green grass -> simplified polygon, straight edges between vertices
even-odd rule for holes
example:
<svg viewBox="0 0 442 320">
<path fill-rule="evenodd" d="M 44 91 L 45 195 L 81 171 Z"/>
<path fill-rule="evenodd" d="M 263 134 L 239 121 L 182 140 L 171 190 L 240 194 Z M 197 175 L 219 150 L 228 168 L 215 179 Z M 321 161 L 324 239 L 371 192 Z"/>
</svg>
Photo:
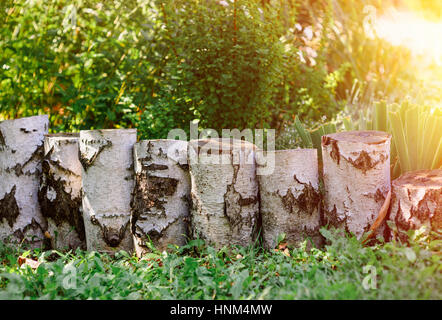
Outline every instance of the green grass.
<svg viewBox="0 0 442 320">
<path fill-rule="evenodd" d="M 370 247 L 364 246 L 353 237 L 342 237 L 331 231 L 322 229 L 330 244 L 323 250 L 312 249 L 308 254 L 304 248 L 289 249 L 290 257 L 280 251 L 268 251 L 253 246 L 245 248 L 234 247 L 218 250 L 205 246 L 201 240 L 194 240 L 184 247 L 177 248 L 170 253 L 153 252 L 141 260 L 122 251 L 112 257 L 94 252 L 89 253 L 81 251 L 63 253 L 52 251 L 26 251 L 0 245 L 0 299 L 442 299 L 442 268 L 440 262 L 441 240 L 429 240 L 415 234 L 409 246 L 393 242 L 380 244 Z M 371 273 L 363 270 L 368 264 L 376 269 L 376 289 L 364 289 L 363 281 L 371 278 Z M 17 260 L 20 254 L 42 262 L 36 270 L 25 264 L 19 266 Z"/>
</svg>

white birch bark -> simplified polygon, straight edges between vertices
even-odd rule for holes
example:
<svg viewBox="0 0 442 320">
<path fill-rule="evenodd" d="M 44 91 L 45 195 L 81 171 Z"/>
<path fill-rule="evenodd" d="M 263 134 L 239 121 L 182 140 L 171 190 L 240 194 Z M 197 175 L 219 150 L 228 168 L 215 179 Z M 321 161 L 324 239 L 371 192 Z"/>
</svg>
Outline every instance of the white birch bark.
<svg viewBox="0 0 442 320">
<path fill-rule="evenodd" d="M 364 232 L 368 231 L 378 214 L 390 189 L 390 135 L 384 132 L 376 131 L 352 131 L 326 135 L 322 137 L 323 173 L 325 193 L 324 202 L 324 214 L 325 222 L 333 226 L 344 229 L 360 238 Z M 380 232 L 385 228 L 379 228 Z"/>
<path fill-rule="evenodd" d="M 440 232 L 442 228 L 442 169 L 437 169 L 433 170 L 422 170 L 406 173 L 396 179 L 392 183 L 392 197 L 389 218 L 397 230 L 393 230 L 391 236 L 406 241 L 407 239 L 406 231 L 413 229 L 418 229 L 425 225 L 427 235 L 431 229 Z"/>
<path fill-rule="evenodd" d="M 59 134 L 51 134 L 45 136 L 44 147 L 43 173 L 41 179 L 39 194 L 39 199 L 42 212 L 46 218 L 48 223 L 48 231 L 51 237 L 51 247 L 57 250 L 70 249 L 74 250 L 78 248 L 85 250 L 86 248 L 84 225 L 81 209 L 81 164 L 79 160 L 79 134 L 65 133 Z"/>
<path fill-rule="evenodd" d="M 266 151 L 266 157 L 274 157 L 275 168 L 272 174 L 258 176 L 260 192 L 260 200 L 264 246 L 269 249 L 275 248 L 279 234 L 285 233 L 286 237 L 284 242 L 290 245 L 299 246 L 301 242 L 308 238 L 312 240 L 314 245 L 318 247 L 323 243 L 319 230 L 321 221 L 320 212 L 320 200 L 317 153 L 316 149 L 296 149 L 292 150 Z M 309 248 L 312 243 L 308 242 Z"/>
<path fill-rule="evenodd" d="M 40 247 L 43 243 L 43 232 L 46 228 L 46 221 L 42 215 L 38 201 L 38 191 L 41 172 L 41 164 L 43 153 L 43 139 L 48 130 L 49 123 L 47 115 L 42 115 L 0 122 L 0 240 L 16 243 L 24 241 L 34 247 Z"/>
<path fill-rule="evenodd" d="M 81 131 L 79 144 L 80 154 L 80 161 L 82 165 L 82 205 L 87 247 L 88 251 L 96 251 L 112 253 L 121 250 L 130 252 L 133 248 L 133 240 L 129 228 L 131 195 L 134 187 L 133 158 L 133 147 L 136 142 L 136 129 L 110 129 L 108 130 L 101 130 Z"/>
<path fill-rule="evenodd" d="M 225 245 L 234 244 L 246 246 L 252 243 L 256 236 L 259 211 L 258 194 L 258 183 L 256 175 L 255 152 L 256 147 L 252 144 L 244 141 L 224 139 L 207 139 L 203 140 L 193 140 L 189 142 L 189 152 L 188 156 L 190 168 L 192 205 L 191 210 L 191 224 L 194 237 L 199 237 L 218 248 Z"/>
<path fill-rule="evenodd" d="M 190 180 L 187 162 L 187 149 L 188 143 L 184 141 L 163 139 L 165 140 L 147 140 L 136 143 L 134 147 L 135 181 L 135 189 L 132 202 L 132 210 L 131 225 L 134 241 L 135 251 L 139 257 L 148 252 L 147 243 L 150 239 L 158 250 L 166 250 L 169 244 L 181 246 L 186 243 L 188 230 L 190 195 Z"/>
</svg>

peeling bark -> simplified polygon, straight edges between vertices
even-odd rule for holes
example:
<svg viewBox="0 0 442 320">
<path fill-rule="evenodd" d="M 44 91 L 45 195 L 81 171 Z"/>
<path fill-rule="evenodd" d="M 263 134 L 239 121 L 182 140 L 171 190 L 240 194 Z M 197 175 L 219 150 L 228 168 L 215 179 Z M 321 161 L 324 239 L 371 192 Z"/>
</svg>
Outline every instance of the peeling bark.
<svg viewBox="0 0 442 320">
<path fill-rule="evenodd" d="M 442 169 L 436 169 L 434 170 L 422 170 L 406 173 L 396 179 L 392 183 L 392 198 L 390 210 L 389 219 L 395 226 L 397 230 L 391 230 L 391 236 L 406 242 L 407 238 L 406 231 L 413 229 L 418 229 L 425 225 L 427 234 L 430 230 L 439 231 L 442 229 Z"/>
<path fill-rule="evenodd" d="M 133 251 L 133 241 L 129 229 L 131 194 L 134 187 L 133 170 L 133 147 L 136 142 L 136 129 L 111 129 L 109 130 L 101 130 L 81 131 L 79 145 L 80 161 L 82 165 L 82 207 L 87 247 L 88 251 L 96 251 L 113 253 L 119 250 Z"/>
<path fill-rule="evenodd" d="M 323 173 L 325 193 L 324 198 L 324 214 L 325 222 L 354 234 L 359 238 L 367 231 L 375 220 L 380 209 L 390 189 L 390 134 L 378 131 L 353 131 L 326 135 L 322 137 Z M 385 224 L 377 230 L 385 236 Z"/>
<path fill-rule="evenodd" d="M 199 237 L 218 247 L 231 244 L 246 246 L 253 242 L 256 237 L 259 212 L 258 183 L 256 175 L 255 152 L 256 147 L 252 143 L 231 139 L 206 139 L 204 140 L 192 140 L 189 144 L 189 152 L 188 157 L 190 166 L 192 206 L 191 211 L 191 224 L 194 237 Z"/>
<path fill-rule="evenodd" d="M 186 243 L 189 215 L 190 180 L 188 171 L 185 166 L 187 162 L 187 142 L 175 140 L 145 140 L 134 145 L 134 158 L 136 179 L 132 203 L 132 210 L 131 225 L 135 248 L 137 255 L 141 256 L 147 252 L 148 248 L 145 243 L 150 239 L 158 250 L 166 250 L 169 244 L 182 246 Z"/>
<path fill-rule="evenodd" d="M 42 212 L 47 219 L 48 223 L 48 231 L 51 236 L 51 244 L 52 248 L 57 250 L 68 249 L 86 249 L 84 225 L 83 217 L 81 211 L 81 164 L 78 157 L 79 151 L 78 144 L 79 134 L 56 134 L 45 136 L 44 147 L 43 173 L 41 179 L 39 193 L 39 199 Z"/>
<path fill-rule="evenodd" d="M 260 192 L 262 223 L 264 246 L 269 249 L 275 248 L 279 234 L 286 233 L 285 241 L 290 245 L 299 246 L 308 236 L 317 247 L 323 243 L 319 232 L 320 222 L 320 201 L 317 154 L 316 149 L 298 149 L 296 150 L 284 150 L 265 153 L 266 157 L 275 156 L 275 168 L 272 174 L 258 176 Z"/>
<path fill-rule="evenodd" d="M 42 215 L 38 201 L 38 190 L 41 171 L 41 164 L 43 153 L 43 139 L 48 130 L 49 121 L 46 115 L 4 121 L 0 123 L 0 237 L 1 241 L 9 241 L 16 243 L 22 242 L 27 243 L 32 247 L 41 247 L 43 243 L 43 231 L 46 227 L 46 221 Z"/>
</svg>

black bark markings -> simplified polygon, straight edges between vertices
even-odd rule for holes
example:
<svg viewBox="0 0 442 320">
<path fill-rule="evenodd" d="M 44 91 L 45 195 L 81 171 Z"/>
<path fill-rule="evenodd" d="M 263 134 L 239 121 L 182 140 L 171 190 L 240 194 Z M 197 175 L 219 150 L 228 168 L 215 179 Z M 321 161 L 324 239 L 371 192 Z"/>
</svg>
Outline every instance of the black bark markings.
<svg viewBox="0 0 442 320">
<path fill-rule="evenodd" d="M 326 146 L 327 145 L 331 144 L 332 148 L 331 152 L 330 153 L 330 157 L 337 162 L 338 166 L 340 162 L 340 153 L 339 148 L 337 144 L 337 141 L 327 136 L 322 136 L 322 145 Z"/>
<path fill-rule="evenodd" d="M 133 235 L 134 234 L 140 238 L 148 239 L 154 241 L 152 242 L 156 242 L 162 238 L 167 230 L 173 225 L 180 220 L 180 217 L 177 217 L 177 218 L 170 222 L 164 227 L 159 231 L 154 228 L 151 229 L 147 231 L 143 230 L 140 226 L 136 225 L 135 227 L 135 231 L 133 231 Z M 145 247 L 144 245 L 141 246 Z"/>
<path fill-rule="evenodd" d="M 410 218 L 406 219 L 404 218 L 400 200 L 398 200 L 398 208 L 396 212 L 396 216 L 394 221 L 398 229 L 399 233 L 399 238 L 404 241 L 408 240 L 407 239 L 406 234 L 402 235 L 400 231 L 407 231 L 411 229 L 415 229 L 420 226 L 412 221 L 413 218 L 417 219 L 423 225 L 425 221 L 429 221 L 432 229 L 436 230 L 442 227 L 442 190 L 431 189 L 427 190 L 423 198 L 419 201 L 417 206 L 412 206 L 410 209 Z M 435 203 L 435 210 L 430 218 L 431 211 L 428 205 L 429 201 Z M 409 199 L 411 202 L 411 194 L 409 189 L 407 190 Z"/>
<path fill-rule="evenodd" d="M 330 225 L 336 228 L 340 228 L 343 226 L 346 232 L 350 234 L 347 223 L 348 216 L 344 215 L 342 218 L 338 216 L 337 211 L 336 205 L 333 205 L 333 209 L 331 211 L 324 208 L 324 210 L 325 222 Z"/>
<path fill-rule="evenodd" d="M 25 242 L 24 240 L 26 235 L 29 230 L 38 230 L 38 229 L 43 232 L 43 230 L 39 223 L 33 218 L 32 219 L 31 223 L 25 226 L 24 228 L 16 230 L 13 234 L 20 242 L 31 243 L 33 242 L 31 240 L 30 242 L 27 238 Z M 37 238 L 36 240 L 37 242 L 41 240 Z"/>
<path fill-rule="evenodd" d="M 150 164 L 148 165 L 143 165 L 143 169 L 146 170 L 150 170 L 154 171 L 157 170 L 168 170 L 169 167 L 166 165 L 154 164 Z"/>
<path fill-rule="evenodd" d="M 6 142 L 2 132 L 0 128 L 0 146 L 6 146 Z"/>
<path fill-rule="evenodd" d="M 255 216 L 248 216 L 246 219 L 241 215 L 243 207 L 255 205 L 259 201 L 258 196 L 254 196 L 249 198 L 243 198 L 240 193 L 235 190 L 235 185 L 237 181 L 238 173 L 241 166 L 237 164 L 233 164 L 233 176 L 231 184 L 227 185 L 226 192 L 224 195 L 224 204 L 223 213 L 228 222 L 231 232 L 235 229 L 240 230 L 243 226 L 250 227 L 254 228 L 254 222 L 257 218 L 255 214 Z M 239 212 L 233 211 L 230 205 L 230 201 L 228 201 L 228 196 L 234 196 L 238 197 L 237 204 L 239 204 Z"/>
<path fill-rule="evenodd" d="M 376 202 L 383 204 L 385 202 L 385 198 L 386 198 L 383 192 L 378 188 L 376 191 L 375 195 L 374 193 L 374 198 Z M 387 192 L 388 194 L 388 191 Z"/>
<path fill-rule="evenodd" d="M 51 219 L 55 222 L 56 226 L 60 226 L 64 222 L 66 222 L 75 229 L 81 242 L 85 240 L 85 233 L 84 222 L 81 210 L 81 195 L 72 199 L 72 195 L 66 192 L 66 182 L 60 178 L 56 178 L 49 164 L 51 164 L 63 172 L 76 175 L 71 171 L 63 167 L 56 161 L 49 159 L 45 159 L 42 164 L 42 169 L 43 173 L 41 179 L 38 197 L 41 208 L 42 214 L 46 218 Z M 51 201 L 47 198 L 47 193 L 50 188 L 55 191 L 56 195 L 55 199 Z"/>
<path fill-rule="evenodd" d="M 277 195 L 280 196 L 285 209 L 291 213 L 295 213 L 295 208 L 298 208 L 297 212 L 304 212 L 309 213 L 311 216 L 317 207 L 321 200 L 321 196 L 319 192 L 312 186 L 311 182 L 307 183 L 302 182 L 294 175 L 293 177 L 296 182 L 304 187 L 301 193 L 296 197 L 292 193 L 291 189 L 288 189 L 286 195 L 281 197 L 279 194 L 279 190 L 277 191 Z"/>
<path fill-rule="evenodd" d="M 340 163 L 340 159 L 342 158 L 356 168 L 362 170 L 364 174 L 368 171 L 372 169 L 377 165 L 386 161 L 388 157 L 383 154 L 380 154 L 380 160 L 374 161 L 370 155 L 364 150 L 359 153 L 358 157 L 354 160 L 345 157 L 340 154 L 340 152 L 337 141 L 327 136 L 322 136 L 322 145 L 324 146 L 331 145 L 330 157 L 339 165 Z"/>
<path fill-rule="evenodd" d="M 113 228 L 109 227 L 109 228 L 104 224 L 100 223 L 100 221 L 94 216 L 90 216 L 90 220 L 92 224 L 97 226 L 101 229 L 102 233 L 102 238 L 105 242 L 105 243 L 111 247 L 117 247 L 121 242 L 124 238 L 126 231 L 130 221 L 128 221 L 122 226 L 118 229 Z"/>
<path fill-rule="evenodd" d="M 3 198 L 1 199 L 0 200 L 0 221 L 4 219 L 8 222 L 8 225 L 12 228 L 16 220 L 20 213 L 20 210 L 17 203 L 15 196 L 16 190 L 16 186 L 14 185 L 10 192 L 5 194 Z"/>
<path fill-rule="evenodd" d="M 85 156 L 86 155 L 82 153 L 80 149 L 79 150 L 79 160 L 83 167 L 86 172 L 89 168 L 98 157 L 101 153 L 103 151 L 108 148 L 112 147 L 112 141 L 108 140 L 104 140 L 107 142 L 104 144 L 99 146 L 98 149 L 93 155 L 90 159 Z M 89 142 L 91 143 L 95 143 L 99 141 L 100 140 L 93 140 Z M 82 140 L 87 144 L 85 139 Z"/>
<path fill-rule="evenodd" d="M 141 173 L 136 174 L 135 179 L 135 185 L 131 203 L 131 229 L 133 233 L 141 237 L 145 237 L 145 231 L 140 228 L 137 224 L 142 214 L 153 215 L 157 218 L 167 218 L 164 206 L 166 202 L 161 199 L 175 195 L 179 181 L 176 178 L 151 176 L 148 172 L 148 170 L 154 170 L 153 167 L 160 168 L 155 170 L 167 170 L 168 166 L 156 165 L 143 166 L 143 168 Z M 157 241 L 171 225 L 173 225 L 178 219 L 167 223 L 167 226 L 160 231 L 154 229 L 150 230 L 146 233 L 153 241 Z M 153 214 L 151 210 L 153 208 L 160 210 L 161 215 Z M 137 229 L 140 229 L 142 233 L 137 232 Z M 146 160 L 146 158 L 140 160 L 142 161 Z"/>
<path fill-rule="evenodd" d="M 259 190 L 257 195 L 245 198 L 242 197 L 240 193 L 236 191 L 235 187 L 239 170 L 240 170 L 240 165 L 231 163 L 233 170 L 233 175 L 232 182 L 226 186 L 226 191 L 223 196 L 223 216 L 226 220 L 230 232 L 227 236 L 231 239 L 235 236 L 238 230 L 245 226 L 252 229 L 251 235 L 254 240 L 258 232 L 257 221 L 259 218 Z M 232 162 L 234 158 L 232 145 L 224 141 L 222 146 L 213 146 L 210 148 L 204 148 L 209 142 L 209 140 L 198 140 L 195 152 L 199 155 L 215 155 L 228 154 L 232 156 Z M 206 212 L 202 214 L 202 207 L 193 192 L 191 192 L 191 211 L 197 211 L 198 215 L 203 215 L 210 225 L 210 219 L 213 214 L 212 212 Z M 244 218 L 241 214 L 244 207 L 254 206 L 258 204 L 258 208 L 253 215 L 249 215 Z M 197 230 L 198 226 L 193 223 L 192 215 L 190 215 L 191 224 L 193 227 L 193 235 L 199 237 L 204 240 L 207 240 L 207 236 Z M 189 167 L 188 164 L 179 165 L 184 170 Z"/>
<path fill-rule="evenodd" d="M 177 163 L 177 164 L 181 169 L 182 170 L 188 172 L 189 170 L 189 164 L 185 164 Z"/>
<path fill-rule="evenodd" d="M 6 194 L 0 201 L 0 220 L 6 219 L 11 229 L 20 213 L 20 209 L 18 206 L 15 196 L 16 190 L 16 186 L 14 185 L 10 192 Z M 9 173 L 14 171 L 17 176 L 26 175 L 28 176 L 33 175 L 28 171 L 24 171 L 26 166 L 35 160 L 39 161 L 43 156 L 43 145 L 36 145 L 36 148 L 25 162 L 21 164 L 17 163 L 14 167 L 6 168 L 5 171 Z M 26 234 L 30 229 L 35 230 L 40 229 L 43 233 L 42 227 L 33 217 L 31 223 L 20 229 L 15 230 L 13 234 L 21 243 L 24 239 Z M 3 134 L 0 129 L 0 146 L 6 146 L 6 142 Z M 32 132 L 21 127 L 20 130 L 26 133 Z M 37 169 L 34 174 L 40 175 L 40 170 Z M 16 150 L 11 149 L 11 152 L 15 154 Z M 29 243 L 30 241 L 26 240 L 25 242 Z M 34 129 L 33 132 L 38 131 Z M 41 239 L 37 239 L 38 242 Z"/>
<path fill-rule="evenodd" d="M 380 153 L 380 159 L 376 161 L 373 160 L 365 150 L 361 151 L 357 159 L 356 160 L 348 159 L 345 160 L 352 164 L 355 168 L 357 168 L 361 170 L 365 173 L 380 163 L 384 163 L 387 158 L 384 154 Z"/>
<path fill-rule="evenodd" d="M 109 228 L 105 225 L 102 226 L 103 236 L 104 239 L 107 244 L 112 247 L 116 247 L 120 244 L 124 237 L 127 229 L 128 224 L 129 226 L 129 220 L 128 222 L 118 229 Z"/>
<path fill-rule="evenodd" d="M 43 145 L 39 145 L 36 149 L 26 161 L 22 164 L 17 163 L 14 167 L 11 167 L 4 170 L 9 173 L 13 171 L 14 171 L 17 176 L 25 175 L 30 176 L 28 175 L 33 175 L 28 171 L 24 171 L 25 167 L 34 160 L 39 160 L 43 158 Z M 37 174 L 39 174 L 39 170 L 36 170 Z M 13 151 L 14 154 L 17 151 Z"/>
</svg>

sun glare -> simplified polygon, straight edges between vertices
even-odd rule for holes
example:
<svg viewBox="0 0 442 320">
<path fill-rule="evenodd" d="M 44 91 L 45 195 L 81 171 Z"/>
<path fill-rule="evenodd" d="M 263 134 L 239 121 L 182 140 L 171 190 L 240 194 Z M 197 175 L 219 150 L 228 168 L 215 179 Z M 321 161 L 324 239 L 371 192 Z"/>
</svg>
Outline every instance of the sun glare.
<svg viewBox="0 0 442 320">
<path fill-rule="evenodd" d="M 392 11 L 378 18 L 375 29 L 379 37 L 383 38 L 391 43 L 395 45 L 401 45 L 408 48 L 414 53 L 423 57 L 430 62 L 435 62 L 438 66 L 442 66 L 442 22 L 429 21 L 419 17 L 413 13 L 407 12 Z"/>
</svg>

